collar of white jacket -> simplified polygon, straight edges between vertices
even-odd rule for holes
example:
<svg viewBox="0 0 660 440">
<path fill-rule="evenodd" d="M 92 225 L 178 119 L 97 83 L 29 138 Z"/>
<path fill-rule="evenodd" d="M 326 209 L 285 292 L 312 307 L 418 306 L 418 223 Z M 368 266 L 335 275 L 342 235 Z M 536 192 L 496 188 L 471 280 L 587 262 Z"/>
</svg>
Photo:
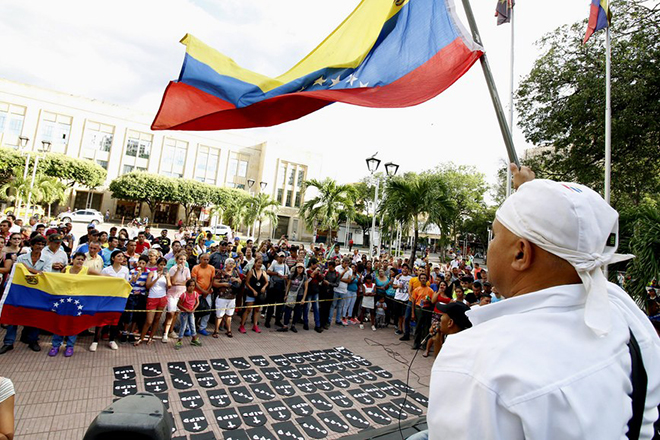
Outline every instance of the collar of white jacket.
<svg viewBox="0 0 660 440">
<path fill-rule="evenodd" d="M 497 211 L 496 216 L 497 220 L 512 233 L 569 262 L 576 270 L 584 285 L 587 295 L 584 323 L 600 336 L 606 335 L 611 329 L 609 300 L 607 294 L 607 281 L 602 271 L 603 266 L 633 258 L 631 254 L 615 254 L 618 244 L 618 214 L 599 194 L 587 187 L 579 184 L 538 179 L 522 184 L 517 192 L 510 196 Z"/>
</svg>

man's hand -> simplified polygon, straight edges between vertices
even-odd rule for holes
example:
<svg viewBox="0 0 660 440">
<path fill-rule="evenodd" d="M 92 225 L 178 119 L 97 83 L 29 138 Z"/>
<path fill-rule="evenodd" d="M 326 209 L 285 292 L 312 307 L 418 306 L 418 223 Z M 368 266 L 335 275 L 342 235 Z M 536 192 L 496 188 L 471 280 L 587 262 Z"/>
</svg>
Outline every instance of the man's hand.
<svg viewBox="0 0 660 440">
<path fill-rule="evenodd" d="M 518 189 L 521 185 L 534 179 L 535 178 L 535 174 L 529 167 L 523 166 L 519 169 L 515 163 L 510 163 L 509 167 L 513 178 L 513 185 L 514 189 Z"/>
</svg>

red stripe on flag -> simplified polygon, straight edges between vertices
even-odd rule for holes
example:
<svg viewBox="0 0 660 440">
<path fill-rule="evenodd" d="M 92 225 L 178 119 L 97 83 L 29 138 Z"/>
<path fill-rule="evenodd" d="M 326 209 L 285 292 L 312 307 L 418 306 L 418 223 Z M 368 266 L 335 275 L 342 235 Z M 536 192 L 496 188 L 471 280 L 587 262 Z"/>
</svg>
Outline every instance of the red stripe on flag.
<svg viewBox="0 0 660 440">
<path fill-rule="evenodd" d="M 10 325 L 20 325 L 38 328 L 58 335 L 67 336 L 76 335 L 89 328 L 97 326 L 112 325 L 117 325 L 122 313 L 116 312 L 95 313 L 95 315 L 65 316 L 59 315 L 54 312 L 12 306 L 5 304 L 2 309 L 2 314 L 0 317 L 0 323 Z"/>
<path fill-rule="evenodd" d="M 271 126 L 294 120 L 313 112 L 333 102 L 340 102 L 369 107 L 398 108 L 420 104 L 436 96 L 453 84 L 478 60 L 483 52 L 470 50 L 459 37 L 441 50 L 424 64 L 396 81 L 386 86 L 349 89 L 300 92 L 278 96 L 238 109 L 229 103 L 186 84 L 171 82 L 166 91 L 158 113 L 152 126 L 153 130 L 191 130 L 195 131 L 244 128 Z"/>
</svg>

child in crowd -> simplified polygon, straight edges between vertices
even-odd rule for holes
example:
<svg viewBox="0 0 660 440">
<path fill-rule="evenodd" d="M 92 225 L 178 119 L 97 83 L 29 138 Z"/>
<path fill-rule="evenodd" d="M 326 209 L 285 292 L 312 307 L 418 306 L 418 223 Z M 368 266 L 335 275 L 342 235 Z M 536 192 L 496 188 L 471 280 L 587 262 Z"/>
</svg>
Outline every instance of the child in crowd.
<svg viewBox="0 0 660 440">
<path fill-rule="evenodd" d="M 360 317 L 359 319 L 360 323 L 360 329 L 364 329 L 365 316 L 368 312 L 370 319 L 372 331 L 376 331 L 375 310 L 374 312 L 375 304 L 375 285 L 373 281 L 372 275 L 368 274 L 364 277 L 363 294 Z"/>
<path fill-rule="evenodd" d="M 375 315 L 376 313 L 376 324 L 377 328 L 387 327 L 386 313 L 387 309 L 387 304 L 385 301 L 385 297 L 381 296 L 375 306 L 376 308 Z"/>
<path fill-rule="evenodd" d="M 146 255 L 140 255 L 137 261 L 135 269 L 131 269 L 129 273 L 130 277 L 129 281 L 131 285 L 132 290 L 127 300 L 125 309 L 128 310 L 123 313 L 120 322 L 122 326 L 122 333 L 120 339 L 121 343 L 126 341 L 135 342 L 136 338 L 132 335 L 135 331 L 141 329 L 144 322 L 144 312 L 130 312 L 130 310 L 145 310 L 146 306 L 146 282 L 148 275 L 146 268 L 150 258 Z"/>
<path fill-rule="evenodd" d="M 187 328 L 190 330 L 192 338 L 191 345 L 198 346 L 203 346 L 196 331 L 194 312 L 199 304 L 199 296 L 195 289 L 195 280 L 191 279 L 186 282 L 186 290 L 179 298 L 178 306 L 180 313 L 180 326 L 178 340 L 175 345 L 175 349 L 180 349 L 183 345 L 182 340 Z"/>
</svg>

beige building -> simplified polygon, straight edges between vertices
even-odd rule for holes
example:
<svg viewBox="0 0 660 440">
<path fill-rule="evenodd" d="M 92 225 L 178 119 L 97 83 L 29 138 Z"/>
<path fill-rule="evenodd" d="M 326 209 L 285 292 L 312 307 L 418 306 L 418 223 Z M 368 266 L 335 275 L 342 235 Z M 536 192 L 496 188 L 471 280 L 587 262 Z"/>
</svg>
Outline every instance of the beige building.
<svg viewBox="0 0 660 440">
<path fill-rule="evenodd" d="M 176 204 L 161 204 L 153 214 L 147 206 L 112 198 L 106 187 L 117 177 L 135 170 L 141 170 L 166 176 L 194 179 L 214 185 L 239 188 L 252 192 L 263 191 L 277 199 L 281 205 L 278 214 L 279 222 L 275 230 L 268 224 L 262 225 L 262 238 L 271 233 L 276 237 L 286 234 L 301 240 L 311 236 L 298 216 L 298 208 L 303 202 L 302 182 L 311 176 L 319 177 L 321 173 L 321 156 L 310 151 L 302 151 L 281 146 L 268 145 L 266 141 L 252 139 L 241 132 L 231 131 L 206 132 L 150 131 L 150 125 L 154 115 L 92 99 L 76 96 L 0 79 L 0 147 L 20 148 L 19 136 L 29 138 L 27 149 L 35 152 L 45 140 L 51 142 L 51 152 L 94 161 L 108 171 L 106 184 L 95 189 L 73 187 L 69 200 L 60 206 L 74 209 L 93 208 L 105 213 L 108 209 L 115 220 L 148 216 L 153 223 L 173 224 L 183 217 L 183 209 Z"/>
</svg>

